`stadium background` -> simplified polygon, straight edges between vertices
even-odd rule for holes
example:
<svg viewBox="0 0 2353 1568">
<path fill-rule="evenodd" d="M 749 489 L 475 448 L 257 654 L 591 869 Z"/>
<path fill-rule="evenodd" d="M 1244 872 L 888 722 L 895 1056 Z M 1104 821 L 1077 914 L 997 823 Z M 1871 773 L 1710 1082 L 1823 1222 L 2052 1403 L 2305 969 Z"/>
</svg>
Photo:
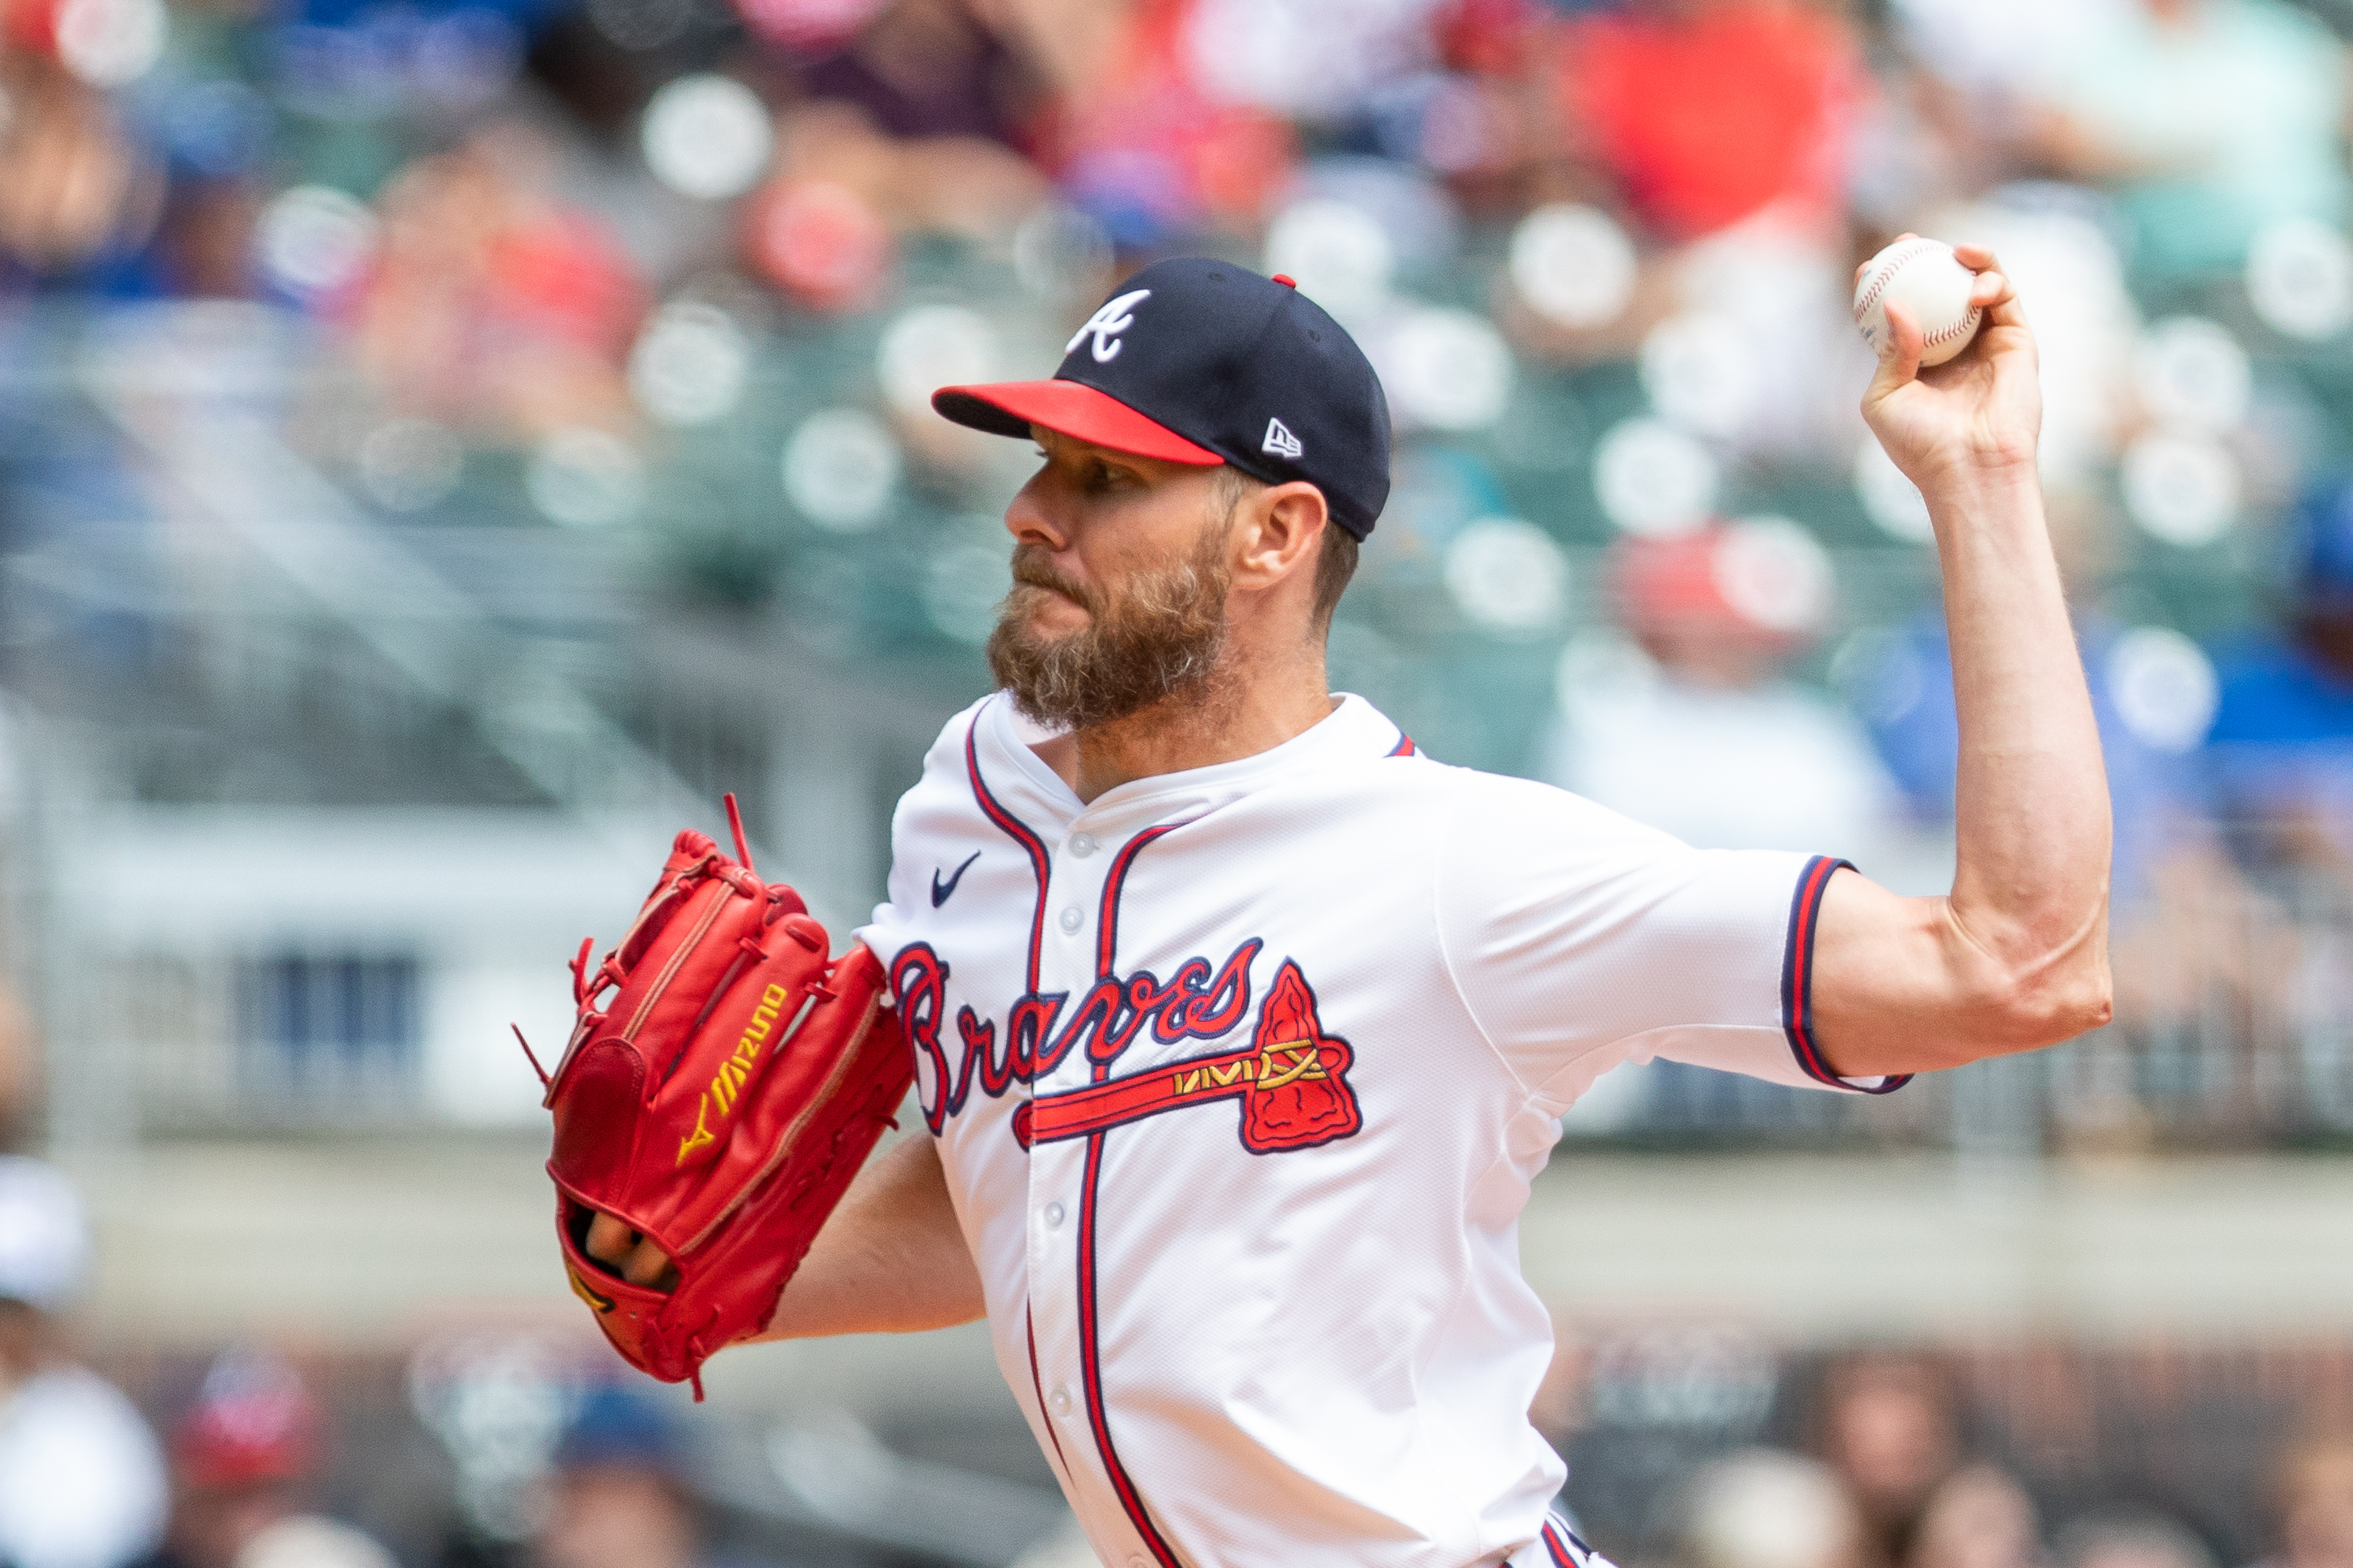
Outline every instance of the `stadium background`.
<svg viewBox="0 0 2353 1568">
<path fill-rule="evenodd" d="M 1397 491 L 1334 629 L 1333 668 L 1444 760 L 1555 778 L 1700 840 L 1830 850 L 1916 890 L 1948 870 L 1951 733 L 1924 517 L 1852 414 L 1870 364 L 1844 316 L 1851 268 L 1904 228 L 1992 242 L 2018 277 L 2045 346 L 2045 474 L 2118 797 L 2118 1022 L 2081 1043 L 1855 1103 L 1669 1068 L 1614 1075 L 1576 1116 L 1528 1222 L 1528 1271 L 1556 1305 L 1565 1352 L 1537 1417 L 1574 1464 L 1567 1501 L 1628 1568 L 2211 1568 L 2352 1564 L 2353 1133 L 2353 725 L 2326 654 L 2353 587 L 2345 8 L 2337 0 L 7 0 L 0 5 L 0 900 L 12 994 L 0 1079 L 12 1146 L 71 1173 L 98 1244 L 82 1285 L 41 1315 L 171 1438 L 186 1568 L 257 1568 L 189 1544 L 188 1518 L 248 1493 L 357 1523 L 406 1563 L 1067 1562 L 1061 1508 L 976 1335 L 763 1349 L 720 1362 L 708 1406 L 629 1403 L 559 1283 L 544 1226 L 535 1088 L 504 1026 L 562 1034 L 562 961 L 581 934 L 613 935 L 670 832 L 739 792 L 765 858 L 842 930 L 880 894 L 890 808 L 943 718 L 986 689 L 978 647 L 1007 580 L 1000 514 L 1027 458 L 927 415 L 934 384 L 1041 372 L 1112 281 L 1152 256 L 1201 250 L 1293 276 L 1367 343 L 1398 416 Z M 581 1476 L 632 1469 L 669 1479 L 598 1500 Z"/>
</svg>

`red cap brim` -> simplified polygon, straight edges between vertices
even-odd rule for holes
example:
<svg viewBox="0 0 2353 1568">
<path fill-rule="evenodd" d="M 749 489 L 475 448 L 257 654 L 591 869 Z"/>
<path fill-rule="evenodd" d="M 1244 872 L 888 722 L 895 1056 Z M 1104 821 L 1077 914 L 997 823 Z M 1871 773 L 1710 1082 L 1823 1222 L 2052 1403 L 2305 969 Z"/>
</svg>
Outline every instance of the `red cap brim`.
<svg viewBox="0 0 2353 1568">
<path fill-rule="evenodd" d="M 1102 391 L 1074 381 L 1056 380 L 943 387 L 931 397 L 934 410 L 952 422 L 995 434 L 1026 437 L 1034 425 L 1113 450 L 1183 464 L 1209 467 L 1224 463 L 1224 458 L 1176 434 Z"/>
</svg>

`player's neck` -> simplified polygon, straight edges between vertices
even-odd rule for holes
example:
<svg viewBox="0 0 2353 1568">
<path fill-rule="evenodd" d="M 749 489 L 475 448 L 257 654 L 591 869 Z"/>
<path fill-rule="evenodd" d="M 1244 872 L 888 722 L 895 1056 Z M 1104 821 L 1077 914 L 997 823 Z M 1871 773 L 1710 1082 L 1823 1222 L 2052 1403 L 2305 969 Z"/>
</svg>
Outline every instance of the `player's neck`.
<svg viewBox="0 0 2353 1568">
<path fill-rule="evenodd" d="M 1158 704 L 1120 721 L 1071 732 L 1039 745 L 1036 752 L 1086 804 L 1123 784 L 1243 759 L 1277 747 L 1327 718 L 1334 710 L 1319 648 L 1314 658 L 1279 673 L 1248 677 L 1229 660 L 1203 693 Z"/>
</svg>

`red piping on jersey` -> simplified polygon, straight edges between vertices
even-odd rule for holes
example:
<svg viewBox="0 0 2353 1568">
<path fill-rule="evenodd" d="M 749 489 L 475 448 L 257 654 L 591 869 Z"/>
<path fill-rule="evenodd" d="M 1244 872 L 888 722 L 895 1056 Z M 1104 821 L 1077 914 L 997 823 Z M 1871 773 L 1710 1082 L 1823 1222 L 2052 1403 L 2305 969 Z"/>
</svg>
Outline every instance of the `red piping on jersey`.
<svg viewBox="0 0 2353 1568">
<path fill-rule="evenodd" d="M 1411 756 L 1418 753 L 1418 748 L 1410 737 L 1401 731 L 1398 744 L 1385 755 L 1388 757 Z"/>
<path fill-rule="evenodd" d="M 1109 1428 L 1099 1362 L 1096 1276 L 1094 1262 L 1096 1195 L 1106 1132 L 1096 1132 L 1088 1138 L 1081 1210 L 1079 1246 L 1079 1321 L 1083 1381 L 1091 1425 L 1108 1475 L 1130 1521 L 1163 1568 L 1183 1568 L 1182 1563 L 1153 1521 L 1115 1449 Z"/>
<path fill-rule="evenodd" d="M 1116 858 L 1107 876 L 1101 906 L 1098 939 L 1098 979 L 1113 979 L 1119 901 L 1126 875 L 1136 855 L 1149 843 L 1193 819 L 1148 827 L 1134 837 Z M 1098 1065 L 1094 1072 L 1097 1082 L 1109 1076 L 1108 1063 Z"/>
<path fill-rule="evenodd" d="M 1081 1205 L 1078 1246 L 1079 1323 L 1082 1379 L 1090 1423 L 1108 1475 L 1130 1521 L 1163 1568 L 1183 1568 L 1182 1563 L 1153 1521 L 1134 1481 L 1118 1455 L 1111 1435 L 1102 1378 L 1097 1331 L 1097 1275 L 1095 1260 L 1096 1200 L 1106 1131 L 1088 1135 Z M 1127 875 L 1139 851 L 1150 842 L 1187 824 L 1180 821 L 1146 829 L 1131 839 L 1113 863 L 1106 879 L 1099 921 L 1098 966 L 1100 977 L 1110 978 L 1114 973 L 1118 905 Z M 1101 1061 L 1092 1068 L 1092 1079 L 1099 1084 L 1110 1079 L 1111 1063 Z"/>
<path fill-rule="evenodd" d="M 1042 1420 L 1051 1442 L 1056 1458 L 1066 1475 L 1070 1474 L 1070 1467 L 1061 1450 L 1052 1412 L 1045 1399 L 1035 1342 L 1034 1312 L 1025 1300 L 1025 1327 L 1033 1386 Z"/>
<path fill-rule="evenodd" d="M 1782 985 L 1783 1026 L 1799 1066 L 1810 1078 L 1829 1087 L 1875 1094 L 1890 1093 L 1910 1081 L 1911 1075 L 1889 1076 L 1876 1087 L 1866 1089 L 1843 1079 L 1830 1068 L 1814 1037 L 1810 992 L 1820 907 L 1832 875 L 1841 868 L 1852 868 L 1850 862 L 1828 856 L 1810 858 L 1799 878 L 1793 897 L 1785 949 Z"/>
<path fill-rule="evenodd" d="M 1039 988 L 1042 934 L 1049 892 L 1049 863 L 1047 850 L 1041 838 L 997 802 L 986 784 L 977 762 L 976 738 L 981 714 L 976 714 L 967 731 L 965 751 L 969 780 L 977 804 L 992 822 L 1024 848 L 1032 865 L 1037 891 L 1028 950 L 1026 994 L 1035 994 Z"/>
<path fill-rule="evenodd" d="M 1540 1533 L 1555 1568 L 1585 1568 L 1581 1559 L 1570 1550 L 1568 1542 L 1576 1539 L 1556 1519 L 1548 1515 Z"/>
</svg>

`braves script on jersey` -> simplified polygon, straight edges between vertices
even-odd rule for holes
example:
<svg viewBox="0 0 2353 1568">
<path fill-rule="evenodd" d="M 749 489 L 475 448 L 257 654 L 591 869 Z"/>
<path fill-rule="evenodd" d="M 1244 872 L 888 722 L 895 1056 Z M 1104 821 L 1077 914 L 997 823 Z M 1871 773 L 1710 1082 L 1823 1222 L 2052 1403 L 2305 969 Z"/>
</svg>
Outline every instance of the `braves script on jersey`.
<svg viewBox="0 0 2353 1568">
<path fill-rule="evenodd" d="M 1793 1083 L 1832 1083 L 1808 1031 L 1811 921 L 1834 863 L 1783 854 L 1698 852 L 1553 788 L 1434 763 L 1359 698 L 1283 746 L 1240 762 L 1129 783 L 1084 805 L 1029 748 L 1037 738 L 999 695 L 951 721 L 896 816 L 891 898 L 861 936 L 885 965 L 916 1055 L 920 1100 L 985 1286 L 997 1354 L 1098 1554 L 1127 1568 L 1296 1568 L 1303 1560 L 1386 1568 L 1582 1562 L 1546 1510 L 1565 1473 L 1525 1415 L 1552 1354 L 1549 1319 L 1517 1266 L 1516 1220 L 1570 1102 L 1617 1062 L 1662 1056 Z"/>
</svg>

